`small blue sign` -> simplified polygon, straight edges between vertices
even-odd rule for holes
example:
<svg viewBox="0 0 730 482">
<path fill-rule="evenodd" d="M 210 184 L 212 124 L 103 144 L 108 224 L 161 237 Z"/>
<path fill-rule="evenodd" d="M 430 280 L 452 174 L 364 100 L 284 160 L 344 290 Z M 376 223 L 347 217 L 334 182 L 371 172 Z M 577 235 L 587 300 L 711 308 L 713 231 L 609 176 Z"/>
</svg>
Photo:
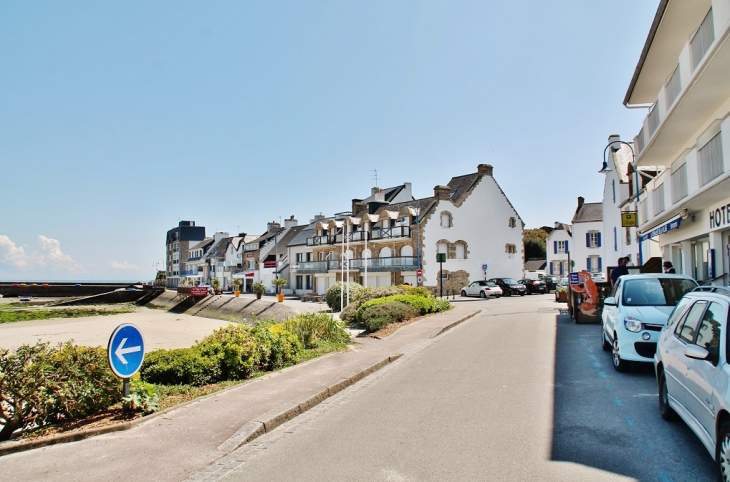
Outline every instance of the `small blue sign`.
<svg viewBox="0 0 730 482">
<path fill-rule="evenodd" d="M 671 230 L 679 228 L 681 223 L 681 217 L 676 217 L 663 224 L 657 227 L 646 233 L 639 233 L 639 241 L 644 242 L 655 237 L 665 233 Z"/>
<path fill-rule="evenodd" d="M 122 324 L 117 327 L 112 334 L 109 340 L 108 347 L 108 358 L 111 370 L 120 378 L 129 378 L 139 370 L 143 362 L 145 353 L 144 346 L 144 339 L 140 330 L 134 324 Z"/>
<path fill-rule="evenodd" d="M 483 264 L 482 269 L 484 270 L 482 271 L 487 271 L 488 267 L 488 265 L 487 264 Z"/>
<path fill-rule="evenodd" d="M 573 285 L 579 285 L 580 283 L 580 277 L 578 272 L 571 272 L 569 277 L 570 279 L 570 284 Z"/>
</svg>

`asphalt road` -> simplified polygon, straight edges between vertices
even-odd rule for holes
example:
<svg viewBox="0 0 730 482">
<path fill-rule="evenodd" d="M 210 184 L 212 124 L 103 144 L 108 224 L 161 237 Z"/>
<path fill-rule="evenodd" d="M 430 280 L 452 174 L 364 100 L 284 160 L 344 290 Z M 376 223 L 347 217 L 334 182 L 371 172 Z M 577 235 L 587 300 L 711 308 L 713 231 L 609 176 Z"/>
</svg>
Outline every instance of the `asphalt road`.
<svg viewBox="0 0 730 482">
<path fill-rule="evenodd" d="M 389 481 L 442 480 L 586 480 L 698 481 L 713 480 L 710 456 L 683 423 L 665 423 L 658 415 L 655 383 L 650 367 L 631 374 L 614 373 L 608 354 L 601 351 L 598 325 L 574 325 L 566 316 L 559 316 L 552 295 L 483 301 L 485 311 L 442 336 L 422 344 L 386 368 L 268 434 L 228 455 L 228 466 L 214 475 L 216 480 L 385 480 Z"/>
</svg>

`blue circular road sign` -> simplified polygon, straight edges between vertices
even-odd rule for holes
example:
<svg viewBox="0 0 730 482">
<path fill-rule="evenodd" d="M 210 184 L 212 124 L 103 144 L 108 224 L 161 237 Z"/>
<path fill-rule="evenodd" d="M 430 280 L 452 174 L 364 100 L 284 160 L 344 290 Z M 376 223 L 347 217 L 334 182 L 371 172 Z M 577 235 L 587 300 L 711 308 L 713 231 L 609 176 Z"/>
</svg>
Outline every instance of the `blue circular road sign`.
<svg viewBox="0 0 730 482">
<path fill-rule="evenodd" d="M 144 359 L 144 339 L 140 330 L 134 324 L 122 324 L 117 327 L 112 334 L 109 340 L 108 347 L 108 358 L 111 369 L 115 375 L 121 378 L 128 378 L 135 374 L 140 368 Z"/>
</svg>

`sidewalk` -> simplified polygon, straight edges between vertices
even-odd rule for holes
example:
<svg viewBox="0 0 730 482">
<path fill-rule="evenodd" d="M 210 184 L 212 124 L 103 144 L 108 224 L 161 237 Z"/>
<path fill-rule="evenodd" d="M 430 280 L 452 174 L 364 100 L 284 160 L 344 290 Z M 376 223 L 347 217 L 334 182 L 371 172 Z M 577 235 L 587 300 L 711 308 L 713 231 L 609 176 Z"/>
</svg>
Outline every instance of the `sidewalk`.
<svg viewBox="0 0 730 482">
<path fill-rule="evenodd" d="M 385 339 L 358 338 L 351 352 L 332 354 L 264 376 L 224 392 L 220 392 L 148 419 L 128 430 L 101 435 L 76 442 L 54 445 L 0 457 L 0 480 L 29 481 L 43 480 L 108 481 L 180 481 L 200 471 L 244 443 L 272 429 L 394 360 L 410 345 L 435 336 L 479 312 L 482 303 L 459 303 L 449 312 L 432 316 L 404 327 Z"/>
</svg>

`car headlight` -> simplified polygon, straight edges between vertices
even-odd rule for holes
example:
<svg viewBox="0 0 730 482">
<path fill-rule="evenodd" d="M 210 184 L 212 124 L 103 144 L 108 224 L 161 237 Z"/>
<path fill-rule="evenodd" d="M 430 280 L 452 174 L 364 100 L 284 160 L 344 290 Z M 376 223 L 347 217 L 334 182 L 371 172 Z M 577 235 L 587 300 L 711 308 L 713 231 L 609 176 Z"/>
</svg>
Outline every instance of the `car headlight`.
<svg viewBox="0 0 730 482">
<path fill-rule="evenodd" d="M 642 322 L 639 320 L 631 317 L 627 317 L 624 321 L 625 326 L 628 331 L 634 332 L 638 332 L 642 330 L 643 326 Z"/>
</svg>

